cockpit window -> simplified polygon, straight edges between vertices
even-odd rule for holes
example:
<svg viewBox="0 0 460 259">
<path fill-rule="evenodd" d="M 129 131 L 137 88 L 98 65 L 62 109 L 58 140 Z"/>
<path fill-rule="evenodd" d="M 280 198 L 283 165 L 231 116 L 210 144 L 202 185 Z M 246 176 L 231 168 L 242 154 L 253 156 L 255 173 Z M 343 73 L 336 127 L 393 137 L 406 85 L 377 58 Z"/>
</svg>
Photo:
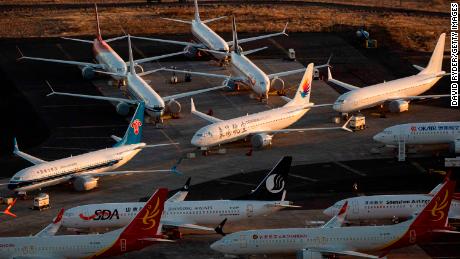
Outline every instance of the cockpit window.
<svg viewBox="0 0 460 259">
<path fill-rule="evenodd" d="M 13 177 L 13 180 L 20 180 L 22 178 L 18 177 Z"/>
<path fill-rule="evenodd" d="M 197 133 L 196 136 L 201 137 L 204 135 L 201 133 Z"/>
</svg>

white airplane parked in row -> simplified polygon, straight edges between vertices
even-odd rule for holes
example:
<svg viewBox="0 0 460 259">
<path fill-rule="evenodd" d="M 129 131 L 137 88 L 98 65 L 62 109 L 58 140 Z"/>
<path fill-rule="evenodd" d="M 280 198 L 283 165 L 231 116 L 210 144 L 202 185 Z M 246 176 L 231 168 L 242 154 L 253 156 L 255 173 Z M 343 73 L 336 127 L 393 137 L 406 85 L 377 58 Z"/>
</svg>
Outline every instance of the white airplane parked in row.
<svg viewBox="0 0 460 259">
<path fill-rule="evenodd" d="M 163 19 L 192 25 L 191 26 L 191 32 L 198 43 L 190 42 L 186 42 L 144 37 L 132 37 L 134 38 L 158 42 L 170 43 L 185 46 L 184 51 L 185 55 L 192 58 L 194 57 L 201 56 L 203 52 L 209 53 L 223 64 L 231 57 L 228 54 L 233 42 L 231 41 L 227 42 L 205 24 L 225 18 L 226 16 L 201 21 L 199 12 L 197 0 L 194 0 L 195 10 L 195 19 L 191 21 L 186 21 L 177 19 L 163 18 Z M 287 35 L 286 32 L 287 24 L 282 32 L 259 36 L 247 38 L 239 40 L 239 43 L 244 43 L 258 40 L 283 35 Z"/>
<path fill-rule="evenodd" d="M 377 134 L 373 138 L 374 140 L 391 146 L 398 146 L 400 142 L 411 145 L 426 144 L 449 144 L 453 152 L 460 153 L 460 121 L 455 122 L 435 122 L 402 124 L 389 127 Z"/>
<path fill-rule="evenodd" d="M 379 226 L 324 227 L 316 228 L 299 228 L 267 229 L 240 231 L 227 235 L 211 245 L 211 249 L 227 254 L 243 255 L 264 254 L 298 253 L 299 258 L 310 258 L 319 259 L 325 256 L 335 256 L 339 255 L 369 258 L 381 258 L 393 249 L 414 245 L 431 239 L 434 234 L 447 233 L 460 233 L 453 231 L 448 225 L 448 213 L 455 187 L 455 182 L 447 180 L 420 213 L 407 221 L 395 225 Z M 371 255 L 370 252 L 377 252 L 380 256 Z"/>
<path fill-rule="evenodd" d="M 361 88 L 345 83 L 333 78 L 328 67 L 328 83 L 343 89 L 347 92 L 339 96 L 333 105 L 333 109 L 341 113 L 349 113 L 380 105 L 387 104 L 391 112 L 403 112 L 409 110 L 409 102 L 414 100 L 433 98 L 447 97 L 451 95 L 420 95 L 428 90 L 439 80 L 444 76 L 449 75 L 444 71 L 442 71 L 442 63 L 444 55 L 445 33 L 441 34 L 428 64 L 426 68 L 414 65 L 421 72 L 416 75 L 377 84 Z"/>
<path fill-rule="evenodd" d="M 232 23 L 233 39 L 233 47 L 231 53 L 224 53 L 229 57 L 231 57 L 230 64 L 231 70 L 233 71 L 233 75 L 212 74 L 213 73 L 196 72 L 185 70 L 168 69 L 166 68 L 162 70 L 210 77 L 219 78 L 224 80 L 222 84 L 232 89 L 238 89 L 240 84 L 250 87 L 260 98 L 260 100 L 264 99 L 268 100 L 268 94 L 272 85 L 276 88 L 280 94 L 284 91 L 284 82 L 280 77 L 304 72 L 305 68 L 282 72 L 271 74 L 266 74 L 249 59 L 244 55 L 247 55 L 267 48 L 265 47 L 247 51 L 242 51 L 239 45 L 239 41 L 237 35 L 235 18 L 233 17 Z M 329 61 L 324 65 L 314 67 L 319 68 L 329 66 Z M 276 82 L 280 82 L 280 84 L 276 84 Z"/>
<path fill-rule="evenodd" d="M 349 204 L 349 210 L 346 216 L 345 220 L 350 221 L 362 221 L 371 220 L 390 219 L 397 220 L 406 219 L 423 209 L 426 205 L 436 193 L 441 188 L 442 184 L 440 184 L 427 194 L 411 194 L 389 195 L 378 195 L 362 196 L 347 198 L 339 201 L 330 207 L 324 210 L 324 214 L 331 216 L 337 215 L 340 209 L 345 203 Z M 460 197 L 457 192 L 453 197 L 448 216 L 449 219 L 460 219 Z"/>
<path fill-rule="evenodd" d="M 81 62 L 77 61 L 53 59 L 23 56 L 18 59 L 21 60 L 30 60 L 50 62 L 63 64 L 74 65 L 78 66 L 81 70 L 83 78 L 88 79 L 92 79 L 95 75 L 95 73 L 101 73 L 108 72 L 112 77 L 112 78 L 120 83 L 124 82 L 128 70 L 127 67 L 127 63 L 107 44 L 110 42 L 126 38 L 128 36 L 122 36 L 105 40 L 102 39 L 99 23 L 99 18 L 97 10 L 97 5 L 95 5 L 96 25 L 96 37 L 93 41 L 73 38 L 63 38 L 65 39 L 79 42 L 88 43 L 93 45 L 93 53 L 97 63 Z M 159 56 L 140 59 L 134 61 L 136 68 L 143 72 L 143 68 L 139 64 L 153 61 L 169 57 L 183 54 L 183 52 L 178 52 L 176 53 L 168 54 Z"/>
<path fill-rule="evenodd" d="M 38 258 L 42 259 L 71 258 L 93 258 L 112 257 L 124 254 L 133 251 L 140 250 L 148 246 L 161 242 L 172 242 L 157 233 L 160 227 L 160 221 L 164 206 L 164 202 L 168 193 L 167 189 L 159 189 L 149 200 L 144 208 L 139 211 L 133 219 L 126 227 L 102 234 L 74 235 L 54 235 L 60 227 L 63 209 L 53 223 L 34 236 L 12 237 L 6 237 L 0 238 L 0 258 L 18 258 L 29 259 Z"/>
<path fill-rule="evenodd" d="M 310 63 L 307 68 L 300 84 L 293 99 L 283 96 L 287 102 L 284 106 L 266 111 L 243 116 L 228 120 L 222 120 L 203 113 L 196 110 L 192 99 L 192 103 L 191 112 L 201 118 L 212 123 L 200 129 L 194 135 L 190 143 L 196 146 L 205 149 L 227 143 L 246 138 L 251 135 L 251 143 L 254 148 L 260 148 L 268 146 L 272 144 L 272 139 L 275 134 L 283 133 L 322 130 L 341 129 L 350 131 L 346 127 L 348 121 L 341 127 L 315 128 L 297 128 L 285 129 L 289 126 L 297 121 L 313 107 L 318 107 L 329 106 L 328 104 L 324 105 L 316 105 L 310 102 L 311 88 L 314 64 Z"/>
<path fill-rule="evenodd" d="M 166 233 L 181 234 L 177 231 L 177 227 L 192 229 L 210 231 L 214 231 L 214 228 L 210 228 L 203 225 L 210 225 L 214 226 L 226 219 L 233 222 L 244 219 L 257 217 L 275 212 L 284 208 L 293 208 L 299 206 L 295 206 L 290 202 L 285 200 L 288 174 L 291 166 L 292 157 L 287 156 L 280 160 L 277 164 L 266 176 L 256 189 L 242 199 L 234 200 L 209 200 L 183 201 L 188 192 L 189 179 L 182 190 L 167 200 L 161 222 Z M 64 215 L 62 226 L 74 230 L 80 231 L 87 229 L 107 228 L 122 227 L 129 223 L 136 214 L 146 204 L 143 202 L 127 202 L 123 203 L 113 203 L 91 204 L 74 207 L 66 211 Z"/>
<path fill-rule="evenodd" d="M 68 182 L 72 183 L 75 190 L 80 191 L 90 190 L 96 188 L 98 184 L 99 177 L 113 175 L 123 175 L 135 173 L 162 172 L 174 172 L 174 168 L 170 170 L 117 171 L 114 170 L 130 161 L 135 155 L 145 148 L 166 146 L 171 144 L 146 145 L 145 143 L 141 143 L 142 129 L 144 122 L 144 104 L 140 102 L 123 138 L 112 136 L 117 142 L 113 147 L 90 152 L 78 155 L 51 161 L 46 161 L 20 151 L 15 139 L 14 154 L 34 164 L 34 165 L 21 170 L 14 175 L 7 184 L 8 189 L 24 194 L 26 192 Z"/>
<path fill-rule="evenodd" d="M 124 76 L 126 79 L 128 92 L 133 99 L 144 102 L 147 114 L 154 118 L 154 123 L 161 123 L 162 119 L 161 117 L 165 112 L 170 113 L 173 117 L 177 117 L 181 110 L 181 106 L 177 99 L 183 98 L 218 89 L 225 88 L 225 86 L 220 86 L 208 88 L 161 97 L 141 76 L 161 70 L 153 70 L 137 74 L 134 67 L 134 63 L 131 45 L 130 35 L 128 35 L 129 59 L 129 72 L 125 75 L 119 74 L 120 76 Z M 52 93 L 48 95 L 60 95 L 109 101 L 118 103 L 117 108 L 117 112 L 122 115 L 126 115 L 129 111 L 129 100 L 122 98 L 76 94 L 71 93 L 57 92 L 52 89 Z M 106 74 L 112 74 L 114 73 L 104 72 Z"/>
</svg>

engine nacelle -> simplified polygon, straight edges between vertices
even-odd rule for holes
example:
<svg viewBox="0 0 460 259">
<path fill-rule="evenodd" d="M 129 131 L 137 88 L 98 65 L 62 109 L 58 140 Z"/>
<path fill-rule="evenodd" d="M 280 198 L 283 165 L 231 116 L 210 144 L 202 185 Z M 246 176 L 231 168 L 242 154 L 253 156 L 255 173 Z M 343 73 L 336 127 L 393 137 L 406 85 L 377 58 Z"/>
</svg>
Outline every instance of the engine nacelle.
<svg viewBox="0 0 460 259">
<path fill-rule="evenodd" d="M 271 146 L 272 144 L 272 139 L 273 137 L 274 136 L 263 133 L 264 134 L 257 134 L 253 136 L 252 135 L 251 141 L 252 147 L 256 149 L 260 149 L 265 147 L 267 146 Z"/>
<path fill-rule="evenodd" d="M 91 67 L 82 67 L 81 69 L 82 77 L 87 80 L 93 79 L 95 77 L 95 73 L 93 68 Z"/>
<path fill-rule="evenodd" d="M 396 101 L 391 101 L 389 104 L 389 108 L 390 112 L 396 113 L 401 112 L 408 111 L 409 109 L 409 102 L 402 100 L 394 100 Z"/>
<path fill-rule="evenodd" d="M 96 178 L 89 176 L 79 176 L 78 178 L 77 176 L 73 182 L 73 186 L 76 191 L 88 191 L 93 189 L 97 187 L 98 185 L 98 178 Z"/>
<path fill-rule="evenodd" d="M 453 143 L 450 144 L 450 150 L 451 152 L 456 154 L 460 154 L 460 139 L 456 139 Z"/>
<path fill-rule="evenodd" d="M 323 257 L 323 255 L 319 252 L 309 251 L 308 249 L 304 249 L 302 250 L 297 252 L 297 254 L 296 258 L 307 259 L 322 259 L 327 257 Z"/>
<path fill-rule="evenodd" d="M 277 91 L 278 92 L 282 92 L 284 91 L 285 81 L 278 77 L 276 77 L 272 79 L 270 83 L 270 88 Z"/>
<path fill-rule="evenodd" d="M 122 116 L 127 116 L 130 110 L 130 106 L 127 104 L 123 102 L 121 102 L 117 104 L 116 109 L 117 113 L 121 115 Z"/>
<path fill-rule="evenodd" d="M 190 45 L 189 45 L 184 48 L 185 55 L 184 53 L 184 55 L 189 58 L 193 58 L 199 56 L 201 56 L 201 54 L 199 50 L 197 48 Z"/>
<path fill-rule="evenodd" d="M 229 89 L 233 91 L 236 90 L 237 86 L 236 82 L 233 80 L 229 79 L 225 79 L 222 84 L 223 85 L 227 86 Z"/>
<path fill-rule="evenodd" d="M 170 100 L 166 105 L 166 108 L 168 112 L 174 115 L 178 115 L 180 113 L 181 109 L 181 105 L 178 101 L 174 100 Z"/>
<path fill-rule="evenodd" d="M 135 71 L 137 73 L 143 73 L 144 71 L 143 67 L 141 65 L 137 64 L 134 65 Z"/>
</svg>

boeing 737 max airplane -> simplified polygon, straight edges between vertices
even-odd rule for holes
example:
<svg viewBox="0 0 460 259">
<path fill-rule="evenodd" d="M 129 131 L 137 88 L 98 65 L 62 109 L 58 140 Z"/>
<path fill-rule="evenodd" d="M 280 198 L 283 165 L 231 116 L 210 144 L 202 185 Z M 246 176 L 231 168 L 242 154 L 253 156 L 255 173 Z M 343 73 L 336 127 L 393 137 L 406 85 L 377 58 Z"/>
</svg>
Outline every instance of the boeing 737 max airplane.
<svg viewBox="0 0 460 259">
<path fill-rule="evenodd" d="M 441 34 L 428 64 L 426 68 L 415 66 L 421 72 L 416 75 L 361 88 L 345 83 L 333 78 L 328 67 L 328 83 L 348 91 L 338 97 L 334 104 L 333 109 L 342 113 L 348 113 L 362 110 L 368 108 L 388 103 L 390 112 L 403 112 L 409 110 L 409 102 L 413 100 L 433 98 L 447 97 L 451 95 L 420 95 L 428 90 L 440 80 L 443 76 L 448 75 L 445 71 L 442 71 L 442 63 L 444 55 L 445 33 Z"/>
</svg>

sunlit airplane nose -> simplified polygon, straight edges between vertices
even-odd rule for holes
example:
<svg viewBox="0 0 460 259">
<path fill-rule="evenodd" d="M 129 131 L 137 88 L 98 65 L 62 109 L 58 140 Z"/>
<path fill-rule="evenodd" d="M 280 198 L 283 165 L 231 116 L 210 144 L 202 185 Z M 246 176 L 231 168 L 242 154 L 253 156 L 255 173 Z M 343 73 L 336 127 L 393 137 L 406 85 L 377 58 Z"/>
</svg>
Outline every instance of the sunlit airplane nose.
<svg viewBox="0 0 460 259">
<path fill-rule="evenodd" d="M 333 104 L 333 108 L 335 111 L 342 112 L 343 112 L 342 104 L 336 102 Z"/>
<path fill-rule="evenodd" d="M 211 244 L 210 247 L 213 250 L 220 252 L 222 252 L 222 247 L 223 249 L 222 242 L 220 241 L 221 240 L 217 241 Z"/>
<path fill-rule="evenodd" d="M 198 147 L 201 147 L 201 140 L 196 134 L 194 135 L 193 136 L 191 140 L 191 144 Z"/>
<path fill-rule="evenodd" d="M 381 142 L 383 141 L 383 137 L 384 138 L 382 133 L 379 133 L 373 136 L 373 140 L 377 142 Z"/>
</svg>

